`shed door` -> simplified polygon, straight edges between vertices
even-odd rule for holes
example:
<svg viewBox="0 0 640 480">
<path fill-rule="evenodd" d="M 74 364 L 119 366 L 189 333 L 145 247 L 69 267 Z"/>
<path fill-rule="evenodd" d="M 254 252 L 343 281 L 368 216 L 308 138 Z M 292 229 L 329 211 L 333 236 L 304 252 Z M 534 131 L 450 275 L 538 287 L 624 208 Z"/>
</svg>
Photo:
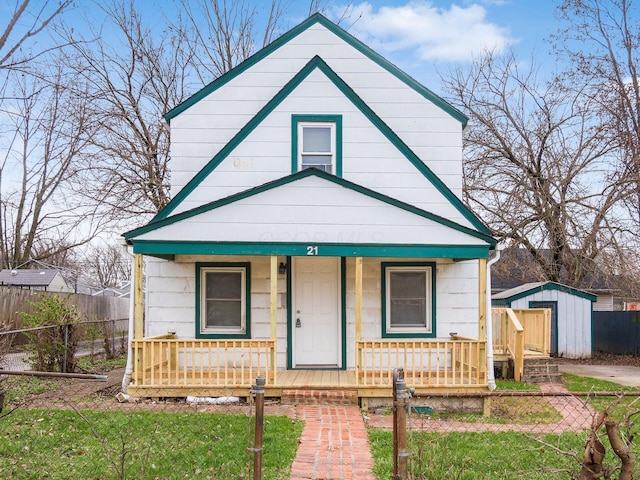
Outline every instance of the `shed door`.
<svg viewBox="0 0 640 480">
<path fill-rule="evenodd" d="M 297 257 L 293 259 L 294 268 L 292 312 L 293 352 L 294 368 L 338 368 L 340 364 L 340 358 L 341 346 L 339 284 L 339 258 L 329 257 Z"/>
<path fill-rule="evenodd" d="M 547 308 L 551 310 L 550 347 L 550 355 L 558 355 L 558 330 L 557 307 L 557 302 L 531 301 L 529 304 L 530 308 Z"/>
</svg>

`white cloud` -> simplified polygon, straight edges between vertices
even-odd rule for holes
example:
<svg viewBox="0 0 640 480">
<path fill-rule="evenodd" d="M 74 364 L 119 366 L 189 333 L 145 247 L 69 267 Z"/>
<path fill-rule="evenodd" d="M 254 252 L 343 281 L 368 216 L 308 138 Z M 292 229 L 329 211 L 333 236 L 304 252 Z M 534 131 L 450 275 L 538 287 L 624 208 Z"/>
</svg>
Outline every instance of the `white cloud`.
<svg viewBox="0 0 640 480">
<path fill-rule="evenodd" d="M 345 27 L 353 24 L 348 31 L 379 52 L 389 52 L 412 51 L 414 56 L 423 61 L 468 61 L 475 55 L 488 49 L 500 51 L 512 42 L 509 29 L 487 21 L 487 10 L 477 1 L 473 3 L 465 2 L 465 7 L 453 4 L 448 8 L 435 7 L 431 1 L 413 1 L 401 6 L 384 6 L 376 10 L 369 2 L 355 4 L 349 12 L 349 18 L 341 23 Z M 338 16 L 344 13 L 344 7 L 336 7 L 334 13 Z"/>
</svg>

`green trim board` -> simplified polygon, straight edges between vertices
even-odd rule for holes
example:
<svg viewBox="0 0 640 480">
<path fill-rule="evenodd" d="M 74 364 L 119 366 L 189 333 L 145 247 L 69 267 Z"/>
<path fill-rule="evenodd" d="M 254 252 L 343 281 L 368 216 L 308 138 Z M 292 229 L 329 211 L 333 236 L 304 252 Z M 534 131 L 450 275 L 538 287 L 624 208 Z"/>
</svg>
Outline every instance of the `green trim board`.
<svg viewBox="0 0 640 480">
<path fill-rule="evenodd" d="M 195 339 L 251 339 L 251 262 L 196 262 L 195 267 L 195 279 L 196 283 L 195 294 Z M 243 268 L 245 272 L 245 333 L 203 333 L 200 328 L 202 315 L 200 303 L 201 295 L 201 270 L 204 268 Z"/>
<path fill-rule="evenodd" d="M 317 23 L 326 28 L 348 44 L 393 75 L 419 94 L 439 107 L 461 123 L 463 129 L 469 120 L 464 114 L 380 55 L 363 43 L 319 13 L 315 13 L 298 25 L 282 35 L 271 43 L 251 56 L 247 59 L 206 86 L 183 102 L 166 113 L 163 117 L 169 122 L 173 118 L 238 76 Z"/>
<path fill-rule="evenodd" d="M 556 282 L 548 281 L 522 285 L 500 293 L 493 296 L 492 301 L 492 305 L 505 305 L 510 306 L 512 302 L 531 295 L 544 291 L 558 291 L 586 299 L 596 303 L 597 296 Z"/>
<path fill-rule="evenodd" d="M 310 168 L 253 188 L 172 216 L 160 219 L 155 219 L 144 226 L 126 233 L 122 236 L 129 242 L 141 235 L 178 222 L 233 203 L 238 201 L 294 182 L 310 176 L 315 176 L 356 192 L 440 224 L 484 241 L 493 248 L 496 244 L 496 240 L 483 232 L 479 232 L 437 215 L 362 186 L 319 170 Z"/>
<path fill-rule="evenodd" d="M 316 122 L 333 123 L 335 126 L 335 176 L 342 177 L 342 114 L 329 115 L 325 114 L 318 115 L 296 114 L 292 114 L 291 119 L 291 173 L 296 173 L 298 170 L 298 148 L 299 144 L 298 131 L 298 124 L 302 122 Z"/>
<path fill-rule="evenodd" d="M 152 222 L 169 216 L 207 177 L 212 171 L 216 169 L 253 130 L 316 68 L 323 72 L 327 77 L 399 151 L 451 204 L 460 213 L 480 232 L 490 236 L 491 232 L 484 224 L 431 170 L 363 100 L 317 55 L 307 63 L 303 69 L 290 80 L 227 144 L 198 172 L 154 218 Z"/>
<path fill-rule="evenodd" d="M 489 245 L 397 244 L 355 244 L 321 243 L 316 244 L 298 243 L 252 242 L 243 243 L 233 242 L 198 242 L 133 240 L 134 253 L 164 258 L 169 255 L 275 255 L 290 256 L 307 256 L 311 255 L 341 257 L 363 256 L 361 257 L 434 258 L 473 259 L 489 258 Z"/>
<path fill-rule="evenodd" d="M 381 262 L 381 338 L 435 338 L 437 335 L 436 308 L 436 278 L 437 266 L 435 262 Z M 389 267 L 426 267 L 430 268 L 431 278 L 431 333 L 415 333 L 387 332 L 387 291 L 386 272 Z"/>
</svg>

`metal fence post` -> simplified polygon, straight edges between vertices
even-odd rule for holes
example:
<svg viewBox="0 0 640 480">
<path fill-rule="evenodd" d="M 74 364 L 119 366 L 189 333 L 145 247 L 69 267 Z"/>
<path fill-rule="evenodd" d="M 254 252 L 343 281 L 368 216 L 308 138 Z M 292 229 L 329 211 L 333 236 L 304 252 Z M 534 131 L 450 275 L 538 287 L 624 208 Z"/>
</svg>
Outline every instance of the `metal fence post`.
<svg viewBox="0 0 640 480">
<path fill-rule="evenodd" d="M 394 397 L 396 422 L 394 426 L 397 431 L 396 438 L 397 446 L 394 450 L 394 466 L 396 470 L 393 477 L 397 480 L 408 480 L 408 472 L 407 433 L 407 414 L 409 394 L 406 384 L 403 378 L 398 378 L 395 383 L 395 392 L 396 396 Z"/>
<path fill-rule="evenodd" d="M 65 324 L 64 327 L 64 350 L 62 370 L 63 373 L 67 373 L 67 366 L 68 344 L 68 332 L 69 324 Z"/>
<path fill-rule="evenodd" d="M 263 450 L 262 446 L 263 442 L 263 430 L 264 408 L 264 398 L 266 381 L 264 376 L 261 375 L 256 378 L 256 383 L 253 387 L 252 390 L 255 395 L 256 414 L 254 446 L 252 450 L 254 455 L 253 480 L 261 480 L 262 476 L 262 460 Z"/>
</svg>

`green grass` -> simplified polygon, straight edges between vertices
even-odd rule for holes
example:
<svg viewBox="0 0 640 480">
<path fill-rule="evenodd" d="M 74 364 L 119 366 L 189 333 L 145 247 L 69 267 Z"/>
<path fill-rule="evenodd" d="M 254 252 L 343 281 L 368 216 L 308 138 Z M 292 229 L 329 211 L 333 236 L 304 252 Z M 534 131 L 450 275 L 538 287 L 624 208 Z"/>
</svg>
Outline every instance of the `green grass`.
<svg viewBox="0 0 640 480">
<path fill-rule="evenodd" d="M 562 375 L 565 386 L 570 392 L 587 392 L 591 391 L 598 392 L 610 392 L 633 391 L 638 391 L 636 387 L 625 386 L 612 382 L 593 378 L 574 375 L 569 373 L 563 372 Z"/>
<path fill-rule="evenodd" d="M 29 397 L 34 395 L 38 395 L 62 386 L 68 381 L 65 379 L 41 378 L 28 376 L 17 376 L 8 376 L 5 380 L 0 383 L 0 390 L 5 392 L 5 406 L 19 403 Z"/>
<path fill-rule="evenodd" d="M 575 473 L 581 471 L 576 460 L 560 454 L 521 433 L 514 432 L 494 433 L 423 433 L 413 432 L 409 440 L 410 460 L 410 478 L 417 480 L 425 479 L 494 480 L 525 478 L 539 480 L 554 480 L 564 478 L 572 478 L 568 472 Z M 379 429 L 369 429 L 369 435 L 374 461 L 374 472 L 379 479 L 391 478 L 393 467 L 392 432 Z M 585 434 L 566 433 L 559 436 L 549 435 L 543 437 L 544 441 L 567 450 L 580 451 L 584 442 Z"/>
<path fill-rule="evenodd" d="M 131 412 L 116 411 L 108 412 L 61 410 L 16 410 L 0 419 L 0 478 L 24 479 L 119 478 L 154 479 L 201 478 L 224 479 L 247 479 L 252 465 L 247 450 L 251 436 L 249 431 L 251 419 L 244 415 L 230 415 L 187 412 L 179 413 L 139 411 Z M 288 418 L 265 416 L 264 439 L 263 478 L 275 480 L 287 479 L 302 429 L 302 423 Z"/>
<path fill-rule="evenodd" d="M 103 355 L 92 356 L 79 357 L 77 367 L 82 373 L 97 374 L 101 374 L 117 368 L 122 368 L 126 366 L 126 356 L 121 356 L 107 360 L 103 358 Z"/>
<path fill-rule="evenodd" d="M 496 380 L 496 391 L 538 391 L 540 390 L 539 386 L 532 384 L 524 382 L 520 382 L 513 380 Z"/>
</svg>

